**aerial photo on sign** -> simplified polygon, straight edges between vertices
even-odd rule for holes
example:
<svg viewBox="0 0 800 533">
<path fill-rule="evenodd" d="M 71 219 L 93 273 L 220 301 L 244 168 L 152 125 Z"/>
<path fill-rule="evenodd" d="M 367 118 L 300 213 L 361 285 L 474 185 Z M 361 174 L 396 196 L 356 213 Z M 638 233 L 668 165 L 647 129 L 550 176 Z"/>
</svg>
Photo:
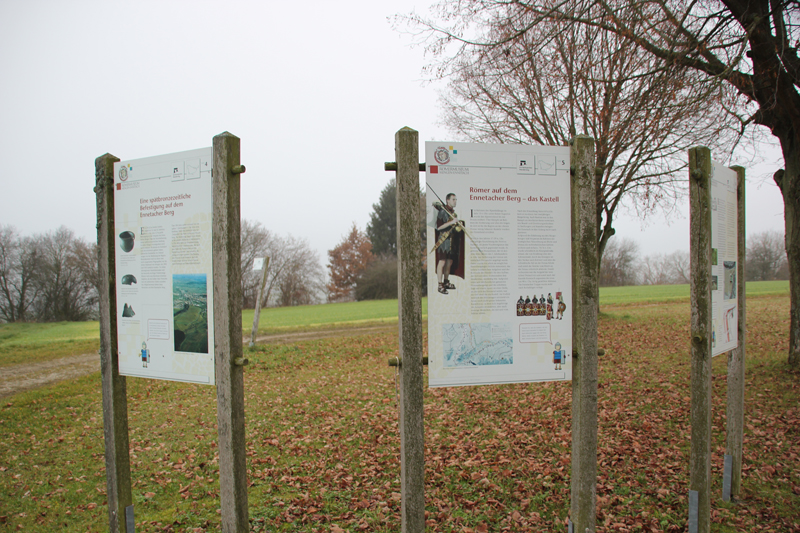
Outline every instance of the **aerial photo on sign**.
<svg viewBox="0 0 800 533">
<path fill-rule="evenodd" d="M 569 148 L 441 142 L 427 142 L 426 147 L 426 216 L 428 255 L 429 386 L 434 387 L 540 381 L 569 380 L 572 372 L 571 259 Z"/>
<path fill-rule="evenodd" d="M 207 303 L 208 295 L 206 274 L 176 274 L 172 275 L 173 283 L 174 343 L 175 351 L 202 353 L 208 353 L 208 307 Z"/>
</svg>

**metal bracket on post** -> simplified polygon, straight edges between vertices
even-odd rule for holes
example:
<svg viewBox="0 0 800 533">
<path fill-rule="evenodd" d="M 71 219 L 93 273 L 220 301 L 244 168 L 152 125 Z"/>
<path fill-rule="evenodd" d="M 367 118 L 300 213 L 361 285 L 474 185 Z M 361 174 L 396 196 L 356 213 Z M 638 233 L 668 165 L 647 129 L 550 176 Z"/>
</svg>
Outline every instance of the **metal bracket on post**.
<svg viewBox="0 0 800 533">
<path fill-rule="evenodd" d="M 133 503 L 125 508 L 125 517 L 126 523 L 127 533 L 135 533 L 134 505 L 133 507 Z"/>
<path fill-rule="evenodd" d="M 723 485 L 722 493 L 722 497 L 723 501 L 728 502 L 731 500 L 731 486 L 732 476 L 733 456 L 725 453 L 724 458 Z"/>
<path fill-rule="evenodd" d="M 689 508 L 688 531 L 690 533 L 698 533 L 699 517 L 699 495 L 698 491 L 690 490 L 689 493 Z"/>
<path fill-rule="evenodd" d="M 401 367 L 402 365 L 402 358 L 398 356 L 396 356 L 388 359 L 388 366 Z M 427 366 L 428 364 L 428 356 L 423 356 L 422 360 L 423 362 L 423 366 Z"/>
<path fill-rule="evenodd" d="M 397 171 L 398 167 L 396 162 L 385 162 L 384 165 L 384 170 L 387 171 Z M 419 163 L 419 172 L 425 172 L 426 170 L 426 164 L 426 162 Z"/>
</svg>

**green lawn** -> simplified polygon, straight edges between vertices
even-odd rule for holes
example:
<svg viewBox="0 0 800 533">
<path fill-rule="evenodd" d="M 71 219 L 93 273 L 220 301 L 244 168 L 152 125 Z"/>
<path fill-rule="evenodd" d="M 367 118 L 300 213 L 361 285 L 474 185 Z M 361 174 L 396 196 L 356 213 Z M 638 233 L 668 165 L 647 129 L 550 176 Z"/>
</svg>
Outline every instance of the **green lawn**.
<svg viewBox="0 0 800 533">
<path fill-rule="evenodd" d="M 399 437 L 395 370 L 386 361 L 398 351 L 396 332 L 283 344 L 259 345 L 245 352 L 251 363 L 244 371 L 249 512 L 252 532 L 395 532 L 400 530 Z M 570 495 L 571 383 L 555 382 L 424 390 L 426 532 L 528 532 L 565 531 Z M 597 532 L 685 532 L 688 513 L 690 417 L 689 307 L 682 301 L 627 307 L 599 316 L 599 343 L 607 352 L 598 362 Z M 100 377 L 96 374 L 2 399 L 0 407 L 0 530 L 81 533 L 108 531 Z M 786 368 L 789 301 L 785 295 L 758 297 L 749 303 L 743 484 L 742 499 L 735 505 L 720 501 L 725 443 L 726 357 L 716 357 L 712 364 L 712 532 L 800 532 L 799 492 L 800 378 Z M 127 398 L 132 487 L 137 533 L 202 533 L 220 530 L 215 387 L 128 377 Z"/>
<path fill-rule="evenodd" d="M 378 300 L 357 302 L 337 303 L 321 305 L 273 308 L 262 309 L 259 318 L 259 334 L 275 333 L 293 329 L 310 329 L 357 325 L 375 323 L 397 322 L 398 313 L 398 299 Z M 254 314 L 254 310 L 243 310 L 243 329 L 246 334 L 251 332 Z M 427 298 L 422 298 L 422 315 L 427 316 Z"/>
<path fill-rule="evenodd" d="M 680 285 L 650 285 L 615 287 L 600 287 L 600 306 L 635 305 L 650 303 L 686 300 L 688 303 L 690 296 L 690 284 Z M 746 296 L 755 297 L 769 295 L 789 295 L 789 281 L 760 281 L 758 282 L 746 282 Z"/>
<path fill-rule="evenodd" d="M 27 323 L 0 324 L 0 366 L 36 361 L 42 361 L 70 355 L 96 352 L 99 348 L 99 325 L 95 320 L 85 322 Z"/>
<path fill-rule="evenodd" d="M 99 327 L 96 321 L 85 322 L 44 324 L 0 324 L 0 367 L 30 361 L 43 361 L 70 355 L 95 352 L 99 347 Z M 298 330 L 324 329 L 397 322 L 398 304 L 396 299 L 319 305 L 263 309 L 260 316 L 258 332 L 262 335 Z M 689 300 L 689 285 L 669 285 L 665 286 L 640 286 L 600 288 L 601 308 L 649 303 Z M 789 294 L 788 281 L 772 281 L 768 282 L 748 282 L 747 287 L 747 297 Z M 252 329 L 253 310 L 244 310 L 243 315 L 243 335 L 249 337 Z M 423 298 L 422 305 L 423 320 L 427 315 L 427 298 Z"/>
</svg>

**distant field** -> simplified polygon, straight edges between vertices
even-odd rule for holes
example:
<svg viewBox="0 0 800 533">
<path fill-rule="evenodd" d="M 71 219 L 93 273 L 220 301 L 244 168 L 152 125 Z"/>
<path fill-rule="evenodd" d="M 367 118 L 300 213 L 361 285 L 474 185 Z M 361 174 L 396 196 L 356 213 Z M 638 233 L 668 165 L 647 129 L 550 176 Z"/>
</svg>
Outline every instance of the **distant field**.
<svg viewBox="0 0 800 533">
<path fill-rule="evenodd" d="M 71 355 L 96 352 L 99 348 L 99 326 L 97 321 L 82 322 L 30 323 L 0 324 L 0 366 L 35 361 L 47 360 Z"/>
<path fill-rule="evenodd" d="M 340 303 L 320 305 L 261 309 L 259 323 L 259 334 L 282 331 L 289 329 L 313 329 L 322 326 L 326 327 L 349 326 L 363 324 L 393 322 L 397 321 L 398 315 L 398 299 Z M 251 333 L 254 310 L 243 310 L 243 330 L 247 333 Z M 424 318 L 427 314 L 427 298 L 422 299 L 422 312 Z"/>
<path fill-rule="evenodd" d="M 600 306 L 633 305 L 645 303 L 653 303 L 667 301 L 674 301 L 684 299 L 688 301 L 690 297 L 690 287 L 687 283 L 682 285 L 658 285 L 642 286 L 608 287 L 600 288 Z M 789 295 L 789 281 L 760 281 L 758 282 L 746 282 L 746 296 L 751 297 L 770 295 Z"/>
<path fill-rule="evenodd" d="M 0 366 L 26 362 L 48 360 L 70 355 L 93 352 L 99 349 L 99 327 L 96 321 L 87 322 L 40 324 L 0 324 Z M 260 316 L 258 333 L 262 335 L 297 330 L 311 330 L 325 328 L 344 328 L 362 325 L 397 322 L 398 304 L 397 299 L 307 306 L 263 309 Z M 605 306 L 632 306 L 651 303 L 689 300 L 689 285 L 672 285 L 668 286 L 637 286 L 600 288 L 601 308 Z M 789 295 L 789 281 L 747 282 L 747 296 Z M 253 310 L 244 310 L 243 315 L 243 335 L 249 335 L 252 328 Z M 427 298 L 423 298 L 422 305 L 423 318 L 427 317 Z"/>
</svg>

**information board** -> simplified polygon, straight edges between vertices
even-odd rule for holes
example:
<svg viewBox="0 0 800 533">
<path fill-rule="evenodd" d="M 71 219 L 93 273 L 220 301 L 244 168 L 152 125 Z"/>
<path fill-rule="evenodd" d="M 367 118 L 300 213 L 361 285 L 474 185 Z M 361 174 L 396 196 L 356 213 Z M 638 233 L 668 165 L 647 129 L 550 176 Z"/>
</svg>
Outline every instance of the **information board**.
<svg viewBox="0 0 800 533">
<path fill-rule="evenodd" d="M 214 384 L 212 240 L 212 147 L 202 149 L 114 163 L 115 196 L 117 324 L 120 374 L 177 381 Z"/>
<path fill-rule="evenodd" d="M 572 380 L 572 304 L 570 186 L 570 148 L 442 142 L 426 142 L 426 197 L 429 366 L 429 387 L 544 381 Z"/>
<path fill-rule="evenodd" d="M 738 210 L 737 189 L 738 177 L 736 172 L 717 162 L 712 162 L 711 187 L 711 207 L 712 215 L 711 228 L 712 264 L 711 268 L 712 318 L 712 357 L 738 347 L 738 286 L 737 282 L 738 270 Z"/>
</svg>

